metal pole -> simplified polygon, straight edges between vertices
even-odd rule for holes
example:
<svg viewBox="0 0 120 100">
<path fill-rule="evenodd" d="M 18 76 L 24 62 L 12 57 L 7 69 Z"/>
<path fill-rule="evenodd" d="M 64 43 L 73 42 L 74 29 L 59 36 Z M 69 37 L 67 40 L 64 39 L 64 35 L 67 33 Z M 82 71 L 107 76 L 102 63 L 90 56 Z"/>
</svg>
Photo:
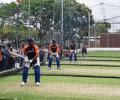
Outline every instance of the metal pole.
<svg viewBox="0 0 120 100">
<path fill-rule="evenodd" d="M 1 1 L 1 6 L 3 6 L 2 11 L 2 20 L 1 20 L 2 32 L 3 34 L 3 25 L 4 27 L 3 23 L 4 25 L 3 20 L 4 16 L 3 11 L 4 13 L 3 9 L 4 11 L 4 6 L 2 2 Z M 1 35 L 1 43 L 2 41 L 2 33 Z"/>
<path fill-rule="evenodd" d="M 95 47 L 97 47 L 98 42 L 96 29 L 96 22 L 94 27 L 95 37 Z"/>
<path fill-rule="evenodd" d="M 17 52 L 19 52 L 19 38 L 18 40 L 19 34 L 19 22 L 18 24 L 19 18 L 19 5 L 17 5 L 17 10 L 16 23 L 16 36 L 17 34 L 16 38 L 17 36 L 16 40 L 17 48 Z"/>
<path fill-rule="evenodd" d="M 4 22 L 5 24 L 4 19 L 4 12 L 5 4 L 0 1 L 0 4 L 2 8 L 2 16 L 1 23 L 2 29 L 2 33 L 4 33 L 3 27 L 4 29 Z M 2 37 L 3 35 L 1 33 L 0 39 L 1 37 L 1 42 L 3 42 L 4 38 Z"/>
<path fill-rule="evenodd" d="M 31 37 L 30 26 L 30 14 L 31 16 L 30 12 L 31 14 L 31 9 L 30 0 L 29 1 L 29 39 Z"/>
<path fill-rule="evenodd" d="M 61 0 L 61 30 L 62 40 L 61 38 L 62 42 L 62 47 L 64 43 L 64 32 L 63 23 L 64 25 L 63 20 L 63 6 L 64 2 L 65 1 Z"/>
<path fill-rule="evenodd" d="M 53 41 L 55 38 L 55 33 L 54 26 L 55 14 L 55 9 L 53 7 L 53 19 L 52 23 L 53 27 Z"/>
<path fill-rule="evenodd" d="M 88 13 L 88 25 L 89 23 L 88 28 L 88 45 L 90 48 L 90 13 Z"/>
<path fill-rule="evenodd" d="M 109 47 L 109 31 L 107 34 L 107 47 Z"/>
</svg>

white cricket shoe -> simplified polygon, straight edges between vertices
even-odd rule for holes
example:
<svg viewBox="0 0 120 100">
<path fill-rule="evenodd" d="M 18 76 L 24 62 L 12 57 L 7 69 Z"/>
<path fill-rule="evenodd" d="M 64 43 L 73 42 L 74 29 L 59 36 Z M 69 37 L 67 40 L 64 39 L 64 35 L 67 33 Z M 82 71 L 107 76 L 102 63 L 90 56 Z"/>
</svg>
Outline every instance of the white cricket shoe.
<svg viewBox="0 0 120 100">
<path fill-rule="evenodd" d="M 39 86 L 41 84 L 38 82 L 37 81 L 36 86 Z"/>
<path fill-rule="evenodd" d="M 50 70 L 52 69 L 48 67 L 48 70 Z"/>
<path fill-rule="evenodd" d="M 22 81 L 21 86 L 23 86 L 27 83 L 23 82 Z"/>
</svg>

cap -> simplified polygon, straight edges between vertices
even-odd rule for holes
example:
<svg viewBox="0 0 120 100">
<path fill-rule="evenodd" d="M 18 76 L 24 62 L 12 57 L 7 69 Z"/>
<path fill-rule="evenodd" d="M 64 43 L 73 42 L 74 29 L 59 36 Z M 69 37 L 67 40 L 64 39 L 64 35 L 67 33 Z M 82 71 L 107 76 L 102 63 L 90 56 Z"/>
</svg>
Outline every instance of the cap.
<svg viewBox="0 0 120 100">
<path fill-rule="evenodd" d="M 26 41 L 29 43 L 33 43 L 35 41 L 31 38 L 30 38 Z"/>
<path fill-rule="evenodd" d="M 55 44 L 57 42 L 54 40 L 52 40 L 52 43 Z"/>
</svg>

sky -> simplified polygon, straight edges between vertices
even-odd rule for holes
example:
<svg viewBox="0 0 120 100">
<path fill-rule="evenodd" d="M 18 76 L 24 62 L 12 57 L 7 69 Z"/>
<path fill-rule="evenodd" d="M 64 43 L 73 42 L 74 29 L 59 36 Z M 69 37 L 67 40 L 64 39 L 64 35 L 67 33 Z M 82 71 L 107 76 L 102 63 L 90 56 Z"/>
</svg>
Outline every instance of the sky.
<svg viewBox="0 0 120 100">
<path fill-rule="evenodd" d="M 104 3 L 112 5 L 120 6 L 120 0 L 75 0 L 79 2 L 79 3 L 83 3 L 86 4 L 91 10 L 92 8 L 92 13 L 94 17 L 95 20 L 98 21 L 103 19 L 104 17 L 105 19 L 112 18 L 118 16 L 120 16 L 120 7 L 111 6 L 105 5 L 103 7 L 98 4 L 103 3 Z M 112 24 L 112 28 L 111 28 L 110 32 L 113 32 L 119 29 L 120 29 L 120 25 L 116 24 Z M 120 18 L 116 18 L 118 19 L 110 20 L 111 24 L 112 23 L 120 22 Z"/>
<path fill-rule="evenodd" d="M 108 4 L 115 5 L 119 6 L 120 4 L 120 0 L 75 0 L 81 3 L 83 3 L 87 5 L 88 7 L 92 9 L 93 14 L 95 18 L 99 20 L 100 19 L 102 19 L 102 11 L 101 10 L 102 8 L 99 4 L 103 2 L 104 3 Z M 117 7 L 107 6 L 105 4 L 104 9 L 106 18 L 114 17 L 115 16 L 120 15 L 120 7 Z"/>
<path fill-rule="evenodd" d="M 10 3 L 12 1 L 16 1 L 14 0 L 0 0 L 0 2 L 5 3 Z"/>
<path fill-rule="evenodd" d="M 106 19 L 118 16 L 120 16 L 120 7 L 117 7 L 104 5 L 104 7 L 100 6 L 99 4 L 103 2 L 104 3 L 113 5 L 120 6 L 120 0 L 75 0 L 80 3 L 84 3 L 86 5 L 91 9 L 92 9 L 92 13 L 94 17 L 94 18 L 96 21 L 103 20 L 104 17 Z M 120 29 L 120 25 L 116 24 L 118 25 L 114 24 L 114 26 L 112 23 L 112 29 L 109 31 L 114 31 L 118 29 Z M 13 1 L 17 1 L 15 0 L 0 0 L 0 2 L 7 3 L 9 3 Z M 116 18 L 118 19 L 110 20 L 111 23 L 120 22 L 120 18 Z"/>
</svg>

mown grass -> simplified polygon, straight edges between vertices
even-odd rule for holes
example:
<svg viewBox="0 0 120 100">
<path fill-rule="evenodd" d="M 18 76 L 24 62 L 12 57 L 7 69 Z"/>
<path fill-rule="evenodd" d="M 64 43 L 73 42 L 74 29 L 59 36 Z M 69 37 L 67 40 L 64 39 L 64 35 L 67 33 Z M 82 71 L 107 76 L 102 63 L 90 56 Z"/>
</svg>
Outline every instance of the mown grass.
<svg viewBox="0 0 120 100">
<path fill-rule="evenodd" d="M 116 86 L 120 86 L 119 82 L 120 84 L 120 79 L 110 78 L 102 78 L 88 77 L 69 77 L 65 76 L 67 77 L 61 76 L 41 76 L 41 82 L 42 84 L 47 83 L 65 83 L 80 84 L 96 84 L 105 85 Z M 0 79 L 0 85 L 4 84 L 13 83 L 15 84 L 16 82 L 17 86 L 19 82 L 20 84 L 21 80 L 21 76 L 17 75 L 13 76 L 11 76 L 5 77 Z M 29 77 L 29 81 L 34 82 L 34 76 L 32 75 L 30 76 Z"/>
<path fill-rule="evenodd" d="M 78 96 L 70 95 L 69 96 L 66 92 L 65 94 L 67 95 L 58 94 L 60 95 L 52 95 L 47 93 L 47 90 L 46 93 L 42 93 L 38 95 L 39 94 L 34 95 L 36 94 L 32 92 L 33 88 L 31 87 L 29 87 L 31 91 L 27 92 L 29 91 L 24 91 L 24 90 L 20 92 L 21 91 L 15 90 L 17 91 L 10 91 L 5 93 L 4 91 L 10 90 L 8 89 L 10 88 L 3 89 L 5 90 L 1 89 L 3 90 L 0 89 L 0 99 L 4 99 L 15 100 L 13 99 L 17 98 L 17 100 L 46 100 L 50 99 L 48 100 L 102 100 L 100 99 L 107 100 L 119 100 L 120 98 L 120 97 L 113 96 L 109 97 L 111 96 L 106 97 L 108 96 L 102 96 L 104 97 L 100 96 L 96 95 L 97 96 L 93 95 L 82 95 L 82 94 Z M 118 86 L 119 88 L 120 84 L 119 85 L 120 81 L 119 79 L 99 78 L 94 78 L 90 77 L 92 78 L 80 77 L 71 77 L 55 76 L 42 76 L 41 78 L 42 84 L 53 84 L 53 85 L 57 83 L 62 84 L 71 84 L 75 85 L 77 84 L 82 85 L 83 83 L 83 85 L 87 84 L 96 85 L 94 84 L 99 85 L 104 86 L 102 85 L 111 86 Z M 17 75 L 15 76 L 10 76 L 2 78 L 0 78 L 0 84 L 1 86 L 7 84 L 5 85 L 9 84 L 8 85 L 13 83 L 14 85 L 18 85 L 19 82 L 20 84 L 20 77 L 22 76 Z M 29 80 L 31 81 L 34 81 L 34 76 L 30 76 Z M 54 94 L 56 94 L 55 92 L 57 91 L 54 91 Z M 10 87 L 13 88 L 15 87 Z M 31 82 L 33 83 L 35 82 Z M 23 86 L 22 88 L 24 88 Z M 34 84 L 33 85 L 34 87 Z"/>
<path fill-rule="evenodd" d="M 71 83 L 88 84 L 102 84 L 111 85 L 115 85 L 119 86 L 120 80 L 119 78 L 102 78 L 102 76 L 116 76 L 116 77 L 120 75 L 120 68 L 118 67 L 108 67 L 102 66 L 104 67 L 92 66 L 65 66 L 65 65 L 60 67 L 62 68 L 61 70 L 57 70 L 55 65 L 53 65 L 52 68 L 52 70 L 47 70 L 47 66 L 41 66 L 41 73 L 44 74 L 49 75 L 47 76 L 42 76 L 41 79 L 42 83 L 45 82 L 52 82 L 52 83 L 56 82 L 61 83 L 59 82 L 64 83 Z M 5 84 L 13 82 L 20 82 L 21 80 L 21 72 L 16 75 L 9 76 L 5 77 L 0 77 L 0 84 Z M 35 70 L 31 69 L 29 71 L 30 77 L 29 75 L 30 80 L 34 81 L 34 71 Z M 81 75 L 81 77 L 77 77 L 77 75 Z M 86 77 L 87 74 L 90 77 Z M 94 77 L 94 76 L 98 76 L 99 77 Z M 82 73 L 81 71 L 82 69 Z"/>
<path fill-rule="evenodd" d="M 7 93 L 5 94 L 1 97 L 0 98 L 2 100 L 120 100 L 120 97 L 114 96 L 107 96 L 109 97 L 105 96 L 99 96 L 101 97 L 97 96 L 92 96 L 94 95 L 89 96 L 85 95 L 81 95 L 78 99 L 78 97 L 70 97 L 72 96 L 66 97 L 58 96 L 54 96 L 46 95 L 48 96 L 44 95 L 34 95 L 27 93 L 26 94 L 22 92 L 16 92 L 18 93 L 14 92 L 10 92 L 12 93 Z"/>
<path fill-rule="evenodd" d="M 43 74 L 58 75 L 64 75 L 68 76 L 66 75 L 73 76 L 100 76 L 100 77 L 104 76 L 108 77 L 106 76 L 111 77 L 120 77 L 120 67 L 112 67 L 98 66 L 78 66 L 72 65 L 74 66 L 69 65 L 65 66 L 67 65 L 63 65 L 61 66 L 62 70 L 57 70 L 55 65 L 53 65 L 52 68 L 52 70 L 48 71 L 46 66 L 41 67 L 41 71 Z"/>
<path fill-rule="evenodd" d="M 101 66 L 103 67 L 93 66 L 84 66 L 66 65 L 62 65 L 61 68 L 63 69 L 57 71 L 56 66 L 57 65 L 53 65 L 52 68 L 52 70 L 48 71 L 47 68 L 47 66 L 41 66 L 41 73 L 47 74 L 48 76 L 42 76 L 41 77 L 41 84 L 54 84 L 72 84 L 72 86 L 77 85 L 96 85 L 101 86 L 116 87 L 120 87 L 120 78 L 111 78 L 93 77 L 96 76 L 116 76 L 116 77 L 120 75 L 119 70 L 120 72 L 120 68 L 118 67 L 109 67 Z M 118 96 L 111 96 L 93 95 L 85 95 L 81 94 L 77 96 L 76 95 L 72 95 L 65 92 L 63 96 L 63 94 L 57 94 L 56 91 L 55 92 L 53 88 L 53 94 L 52 94 L 47 91 L 43 93 L 37 94 L 32 91 L 35 86 L 34 83 L 34 72 L 31 68 L 29 72 L 30 74 L 28 80 L 28 85 L 30 84 L 33 86 L 25 87 L 20 87 L 24 89 L 22 91 L 16 90 L 15 91 L 14 88 L 14 86 L 19 86 L 19 85 L 21 81 L 21 72 L 16 75 L 9 76 L 5 77 L 0 77 L 0 99 L 5 99 L 12 100 L 16 99 L 17 100 L 103 100 L 120 100 L 120 97 Z M 23 88 L 28 88 L 29 91 L 27 91 Z M 5 86 L 7 87 L 2 89 L 2 86 Z M 12 90 L 9 91 L 9 88 L 7 88 L 8 87 L 10 87 Z M 82 76 L 77 77 L 75 76 L 80 75 Z M 42 85 L 39 87 L 41 90 Z M 86 77 L 87 74 L 90 77 Z M 61 75 L 65 75 L 67 76 L 62 76 Z M 54 76 L 50 76 L 48 75 L 52 75 Z M 66 75 L 68 75 L 72 75 L 70 76 L 68 76 Z M 81 71 L 82 69 L 82 73 Z M 90 73 L 89 71 L 90 69 Z M 10 85 L 12 86 L 9 86 Z"/>
<path fill-rule="evenodd" d="M 118 51 L 95 51 L 93 52 L 88 52 L 87 56 L 89 57 L 90 56 L 101 57 L 103 57 L 110 58 L 108 57 L 113 58 L 120 58 L 120 52 Z M 81 52 L 76 54 L 78 54 L 78 56 L 82 56 Z"/>
<path fill-rule="evenodd" d="M 31 91 L 31 95 L 30 93 L 20 92 L 10 92 L 8 93 L 7 93 L 1 96 L 0 99 L 1 100 L 90 100 L 89 97 L 82 97 L 82 96 L 78 98 L 74 97 L 67 97 L 57 96 L 45 95 L 47 94 L 41 95 L 33 95 Z"/>
</svg>

